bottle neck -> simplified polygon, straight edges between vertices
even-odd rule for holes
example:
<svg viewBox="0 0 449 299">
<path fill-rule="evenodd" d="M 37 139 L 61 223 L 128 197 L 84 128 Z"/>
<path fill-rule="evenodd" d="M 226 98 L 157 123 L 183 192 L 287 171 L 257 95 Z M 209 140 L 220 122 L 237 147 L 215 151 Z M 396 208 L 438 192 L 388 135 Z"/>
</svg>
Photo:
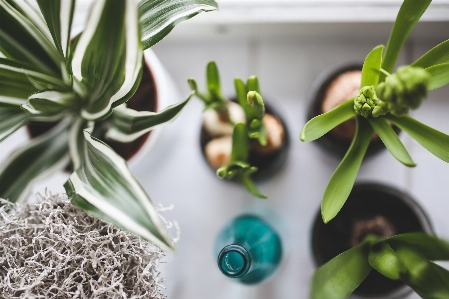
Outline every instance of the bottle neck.
<svg viewBox="0 0 449 299">
<path fill-rule="evenodd" d="M 222 273 L 227 276 L 232 278 L 236 278 L 241 277 L 247 273 L 250 268 L 251 264 L 251 258 L 249 253 L 243 246 L 236 244 L 233 244 L 225 246 L 218 255 L 218 266 Z"/>
</svg>

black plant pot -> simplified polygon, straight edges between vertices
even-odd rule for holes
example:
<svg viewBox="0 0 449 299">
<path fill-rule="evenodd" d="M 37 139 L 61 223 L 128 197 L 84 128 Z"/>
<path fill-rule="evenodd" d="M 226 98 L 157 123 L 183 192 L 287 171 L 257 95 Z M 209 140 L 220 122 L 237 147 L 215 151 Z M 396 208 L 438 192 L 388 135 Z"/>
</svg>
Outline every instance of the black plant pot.
<svg viewBox="0 0 449 299">
<path fill-rule="evenodd" d="M 309 94 L 309 107 L 307 113 L 307 120 L 324 113 L 322 106 L 328 89 L 335 80 L 342 74 L 353 71 L 360 71 L 362 68 L 362 64 L 358 64 L 353 63 L 338 66 L 331 68 L 319 75 L 312 85 L 311 91 Z M 355 129 L 356 124 L 355 119 L 350 119 L 313 142 L 318 145 L 323 149 L 339 158 L 343 158 L 350 146 Z M 374 155 L 385 148 L 380 138 L 376 135 L 372 140 L 364 157 L 370 157 Z M 343 137 L 341 132 L 348 132 L 349 137 L 347 136 Z M 400 130 L 396 127 L 393 127 L 397 134 Z"/>
<path fill-rule="evenodd" d="M 430 221 L 420 206 L 408 195 L 394 188 L 385 185 L 370 183 L 363 183 L 355 185 L 347 201 L 337 216 L 327 224 L 323 223 L 320 211 L 316 215 L 312 230 L 312 248 L 314 260 L 317 267 L 322 265 L 339 254 L 353 247 L 368 234 L 388 236 L 410 232 L 433 232 Z M 361 298 L 394 299 L 403 298 L 413 290 L 402 282 L 388 279 L 373 269 L 367 277 L 354 292 L 351 298 Z"/>
<path fill-rule="evenodd" d="M 284 120 L 276 109 L 265 100 L 264 101 L 266 114 L 270 114 L 276 117 L 282 124 L 284 131 L 283 145 L 274 152 L 266 154 L 261 154 L 255 151 L 251 147 L 248 160 L 249 164 L 258 168 L 258 170 L 251 176 L 254 180 L 259 181 L 267 180 L 279 171 L 285 163 L 287 159 L 290 147 L 290 139 L 288 130 Z M 215 174 L 215 170 L 208 162 L 205 153 L 206 144 L 213 139 L 213 138 L 202 125 L 200 135 L 200 146 L 203 158 L 210 168 Z"/>
</svg>

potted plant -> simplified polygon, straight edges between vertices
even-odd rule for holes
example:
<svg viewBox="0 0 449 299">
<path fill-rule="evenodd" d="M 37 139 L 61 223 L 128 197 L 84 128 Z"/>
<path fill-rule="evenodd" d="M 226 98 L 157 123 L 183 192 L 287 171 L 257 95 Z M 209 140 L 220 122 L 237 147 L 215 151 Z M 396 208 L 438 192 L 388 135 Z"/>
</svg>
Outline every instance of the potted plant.
<svg viewBox="0 0 449 299">
<path fill-rule="evenodd" d="M 449 271 L 432 265 L 430 270 L 420 273 L 415 268 L 420 266 L 420 260 L 412 260 L 413 254 L 425 254 L 429 260 L 449 260 L 449 243 L 434 237 L 430 221 L 420 206 L 407 194 L 389 186 L 372 183 L 358 183 L 354 187 L 346 203 L 338 215 L 328 224 L 323 224 L 319 211 L 315 217 L 312 233 L 312 250 L 315 264 L 320 267 L 314 275 L 312 282 L 312 298 L 347 298 L 351 293 L 358 298 L 380 298 L 385 299 L 402 298 L 410 293 L 412 288 L 425 298 L 441 298 L 439 297 L 428 297 L 430 293 L 439 291 L 438 279 L 428 287 L 426 279 L 431 279 L 433 270 L 441 274 L 443 278 L 449 279 Z M 403 253 L 400 248 L 401 242 L 405 242 L 413 247 L 412 253 Z M 440 255 L 428 255 L 433 253 L 428 251 L 432 248 L 436 251 L 441 250 Z M 447 284 L 443 292 L 446 297 L 449 293 L 449 288 Z M 400 275 L 393 275 L 391 271 L 400 271 Z M 395 254 L 388 246 L 399 252 Z M 405 268 L 393 268 L 401 266 Z M 429 274 L 429 278 L 423 276 Z"/>
<path fill-rule="evenodd" d="M 395 22 L 386 47 L 382 45 L 376 47 L 367 55 L 362 68 L 360 89 L 358 95 L 335 108 L 310 120 L 303 128 L 300 135 L 301 140 L 307 142 L 319 138 L 338 125 L 351 118 L 356 118 L 356 133 L 347 152 L 329 182 L 323 196 L 321 209 L 323 221 L 327 223 L 335 217 L 344 204 L 352 188 L 365 153 L 375 131 L 391 154 L 399 161 L 410 168 L 416 165 L 389 123 L 394 124 L 443 161 L 449 162 L 449 136 L 425 125 L 405 113 L 410 109 L 417 109 L 429 91 L 439 88 L 449 83 L 449 40 L 441 43 L 430 50 L 417 60 L 408 66 L 398 68 L 396 72 L 392 74 L 395 63 L 402 46 L 408 35 L 427 8 L 431 1 L 405 0 L 401 6 Z"/>
<path fill-rule="evenodd" d="M 265 103 L 261 95 L 258 79 L 256 76 L 251 76 L 246 83 L 239 78 L 235 79 L 236 98 L 232 100 L 227 99 L 222 95 L 218 66 L 212 61 L 207 64 L 206 72 L 207 92 L 199 92 L 197 82 L 191 77 L 188 82 L 195 95 L 204 102 L 205 106 L 200 137 L 201 150 L 209 166 L 216 172 L 218 177 L 224 179 L 235 179 L 239 181 L 254 195 L 261 198 L 266 198 L 266 195 L 259 192 L 253 180 L 269 178 L 283 165 L 287 157 L 289 146 L 289 138 L 285 123 L 273 107 Z"/>
<path fill-rule="evenodd" d="M 150 131 L 153 127 L 173 119 L 191 98 L 156 113 L 135 111 L 125 104 L 136 91 L 142 76 L 143 51 L 161 40 L 176 24 L 201 12 L 216 9 L 216 2 L 211 0 L 165 1 L 161 3 L 150 1 L 96 1 L 93 5 L 84 31 L 70 43 L 69 39 L 75 1 L 38 1 L 40 13 L 24 1 L 0 0 L 0 50 L 6 58 L 0 58 L 0 141 L 6 138 L 15 130 L 29 122 L 58 122 L 48 132 L 32 140 L 28 145 L 17 150 L 0 166 L 0 196 L 14 202 L 23 200 L 33 182 L 51 172 L 65 167 L 70 160 L 73 173 L 64 185 L 72 204 L 103 220 L 107 221 L 152 242 L 163 249 L 173 250 L 171 241 L 148 196 L 130 172 L 124 159 L 98 138 L 104 135 L 119 142 L 129 142 Z"/>
</svg>

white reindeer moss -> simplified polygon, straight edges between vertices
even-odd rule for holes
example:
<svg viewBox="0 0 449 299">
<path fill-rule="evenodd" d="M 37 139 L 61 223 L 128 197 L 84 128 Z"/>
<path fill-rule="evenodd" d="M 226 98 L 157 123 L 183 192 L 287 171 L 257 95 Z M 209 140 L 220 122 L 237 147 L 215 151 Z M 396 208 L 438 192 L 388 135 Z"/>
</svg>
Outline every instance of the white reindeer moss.
<svg viewBox="0 0 449 299">
<path fill-rule="evenodd" d="M 71 205 L 64 194 L 45 197 L 43 202 L 37 205 L 13 205 L 1 199 L 0 216 L 0 298 L 164 298 L 158 265 L 164 254 L 159 248 L 141 239 L 93 217 Z"/>
</svg>

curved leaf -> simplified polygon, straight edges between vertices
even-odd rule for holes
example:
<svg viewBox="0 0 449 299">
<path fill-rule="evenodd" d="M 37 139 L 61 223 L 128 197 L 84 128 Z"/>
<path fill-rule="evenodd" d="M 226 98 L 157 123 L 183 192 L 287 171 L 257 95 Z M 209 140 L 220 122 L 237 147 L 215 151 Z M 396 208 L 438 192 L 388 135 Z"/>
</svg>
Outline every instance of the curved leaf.
<svg viewBox="0 0 449 299">
<path fill-rule="evenodd" d="M 173 250 L 173 245 L 167 233 L 166 228 L 152 204 L 150 199 L 144 190 L 130 172 L 125 161 L 109 147 L 97 139 L 92 137 L 85 129 L 84 134 L 84 141 L 81 165 L 70 177 L 64 186 L 72 204 L 99 218 L 139 236 L 151 242 L 165 250 Z"/>
<path fill-rule="evenodd" d="M 112 127 L 107 132 L 105 137 L 121 142 L 130 142 L 134 140 L 158 126 L 172 121 L 176 118 L 195 93 L 193 92 L 185 101 L 169 106 L 160 112 L 138 111 L 127 108 L 122 105 L 113 110 L 112 119 Z"/>
<path fill-rule="evenodd" d="M 0 142 L 6 138 L 28 122 L 30 115 L 22 110 L 21 109 L 7 108 L 0 108 Z"/>
<path fill-rule="evenodd" d="M 431 2 L 431 0 L 404 0 L 398 13 L 386 46 L 382 63 L 382 68 L 389 73 L 392 73 L 397 59 L 402 48 L 404 42 Z M 380 82 L 383 82 L 385 78 L 385 74 L 381 73 L 380 76 Z"/>
<path fill-rule="evenodd" d="M 387 242 L 397 240 L 405 242 L 412 246 L 414 248 L 419 250 L 427 259 L 436 261 L 443 260 L 449 260 L 449 242 L 445 240 L 439 238 L 435 236 L 420 232 L 415 232 L 413 233 L 407 233 L 394 236 L 386 239 Z"/>
<path fill-rule="evenodd" d="M 139 15 L 140 29 L 142 33 L 142 41 L 144 49 L 149 48 L 161 40 L 180 22 L 191 18 L 204 11 L 212 11 L 217 9 L 217 3 L 212 0 L 141 0 L 139 4 Z"/>
<path fill-rule="evenodd" d="M 78 104 L 80 100 L 77 95 L 73 92 L 62 92 L 51 90 L 45 90 L 32 94 L 28 99 L 27 103 L 21 106 L 23 109 L 28 111 L 29 113 L 37 115 L 42 114 L 49 115 L 61 113 L 63 111 Z"/>
<path fill-rule="evenodd" d="M 355 136 L 348 151 L 332 176 L 326 188 L 322 201 L 321 208 L 321 212 L 324 223 L 327 223 L 335 217 L 343 206 L 347 199 L 352 189 L 359 169 L 366 151 L 373 135 L 373 129 L 366 120 L 361 117 L 357 117 L 357 128 Z"/>
<path fill-rule="evenodd" d="M 220 79 L 218 68 L 215 62 L 213 61 L 212 61 L 207 64 L 206 71 L 206 75 L 207 87 L 209 94 L 211 94 L 213 98 L 217 97 L 222 98 L 221 92 L 221 88 Z"/>
<path fill-rule="evenodd" d="M 368 120 L 371 125 L 379 136 L 382 141 L 386 147 L 395 158 L 400 162 L 407 166 L 412 167 L 416 166 L 405 147 L 394 130 L 392 128 L 381 116 L 377 118 L 369 118 Z"/>
<path fill-rule="evenodd" d="M 410 65 L 413 66 L 427 68 L 438 64 L 447 63 L 449 62 L 449 40 L 446 40 L 433 48 L 426 53 Z"/>
<path fill-rule="evenodd" d="M 381 241 L 372 246 L 368 258 L 368 260 L 371 266 L 380 273 L 388 278 L 395 280 L 399 280 L 401 276 L 406 274 L 407 270 L 401 259 L 397 255 L 395 251 L 385 242 Z"/>
<path fill-rule="evenodd" d="M 363 65 L 362 72 L 361 87 L 368 86 L 377 86 L 379 79 L 380 71 L 382 60 L 382 54 L 384 47 L 383 45 L 379 45 L 374 48 L 366 57 Z"/>
<path fill-rule="evenodd" d="M 34 182 L 56 171 L 65 167 L 69 161 L 66 130 L 70 119 L 67 119 L 48 132 L 34 139 L 28 144 L 12 153 L 0 166 L 0 197 L 8 199 L 12 202 L 17 202 L 25 200 L 29 193 Z"/>
<path fill-rule="evenodd" d="M 88 99 L 88 103 L 81 112 L 82 117 L 88 120 L 96 120 L 104 118 L 112 112 L 112 108 L 122 103 L 130 96 L 130 92 L 136 87 L 136 82 L 141 73 L 142 59 L 142 47 L 139 34 L 137 16 L 137 9 L 135 1 L 111 1 L 99 0 L 94 3 L 85 29 L 81 35 L 74 51 L 72 62 L 72 71 L 75 79 L 87 88 L 85 97 Z"/>
<path fill-rule="evenodd" d="M 431 76 L 429 84 L 429 90 L 432 90 L 437 89 L 446 85 L 449 83 L 449 63 L 443 63 L 436 65 L 432 66 L 425 69 Z"/>
<path fill-rule="evenodd" d="M 338 125 L 351 118 L 356 116 L 356 112 L 354 110 L 354 103 L 353 98 L 343 103 L 330 111 L 323 114 L 317 116 L 308 121 L 305 125 L 301 131 L 300 136 L 300 140 L 304 142 L 312 141 L 319 138 L 331 130 Z"/>
<path fill-rule="evenodd" d="M 240 180 L 245 187 L 250 193 L 259 198 L 266 199 L 267 197 L 267 195 L 261 193 L 258 189 L 254 182 L 251 178 L 249 174 L 244 174 L 239 177 Z"/>
<path fill-rule="evenodd" d="M 397 117 L 390 114 L 388 114 L 383 117 L 385 117 L 402 130 L 408 134 L 430 152 L 439 158 L 446 162 L 449 162 L 449 136 L 426 125 L 418 121 L 407 115 L 401 117 Z"/>
<path fill-rule="evenodd" d="M 372 269 L 368 262 L 369 246 L 367 243 L 363 243 L 350 249 L 337 256 L 316 270 L 312 278 L 311 297 L 313 299 L 347 299 L 350 295 L 368 275 Z"/>
</svg>

